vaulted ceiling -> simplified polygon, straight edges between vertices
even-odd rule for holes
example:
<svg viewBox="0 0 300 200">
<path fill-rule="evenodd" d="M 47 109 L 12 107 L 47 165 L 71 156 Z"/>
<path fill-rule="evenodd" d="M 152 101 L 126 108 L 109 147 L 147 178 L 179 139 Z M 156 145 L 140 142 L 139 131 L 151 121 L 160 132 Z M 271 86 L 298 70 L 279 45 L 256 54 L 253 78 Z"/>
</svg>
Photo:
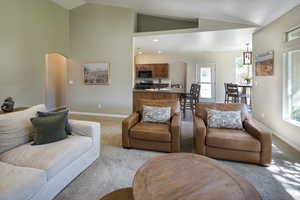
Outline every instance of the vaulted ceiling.
<svg viewBox="0 0 300 200">
<path fill-rule="evenodd" d="M 87 3 L 94 3 L 131 8 L 141 13 L 145 14 L 163 16 L 199 18 L 204 18 L 239 23 L 262 26 L 268 24 L 294 7 L 300 4 L 300 0 L 51 0 L 68 9 L 71 9 Z"/>
</svg>

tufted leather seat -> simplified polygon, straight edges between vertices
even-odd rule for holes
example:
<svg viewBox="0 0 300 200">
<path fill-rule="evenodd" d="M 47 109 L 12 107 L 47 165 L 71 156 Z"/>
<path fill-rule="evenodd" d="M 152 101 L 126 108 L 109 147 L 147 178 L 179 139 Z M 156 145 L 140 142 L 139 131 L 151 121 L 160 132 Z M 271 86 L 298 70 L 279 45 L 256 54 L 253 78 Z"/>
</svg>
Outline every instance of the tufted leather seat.
<svg viewBox="0 0 300 200">
<path fill-rule="evenodd" d="M 253 163 L 264 165 L 270 164 L 272 159 L 272 133 L 267 129 L 250 118 L 245 105 L 243 104 L 215 104 L 217 103 L 209 104 L 200 103 L 196 105 L 196 110 L 194 114 L 194 140 L 196 153 L 219 159 L 223 159 Z M 244 130 L 207 128 L 207 108 L 212 109 L 226 111 L 241 111 L 241 117 Z"/>
<path fill-rule="evenodd" d="M 132 113 L 129 117 L 123 120 L 122 125 L 122 144 L 124 148 L 133 148 L 150 150 L 166 152 L 180 152 L 181 140 L 181 118 L 179 106 L 179 102 L 176 100 L 150 100 L 142 99 L 137 102 L 136 108 L 136 112 Z M 143 105 L 161 107 L 171 107 L 171 115 L 170 123 L 166 124 L 160 123 L 147 123 L 141 122 L 142 113 Z"/>
</svg>

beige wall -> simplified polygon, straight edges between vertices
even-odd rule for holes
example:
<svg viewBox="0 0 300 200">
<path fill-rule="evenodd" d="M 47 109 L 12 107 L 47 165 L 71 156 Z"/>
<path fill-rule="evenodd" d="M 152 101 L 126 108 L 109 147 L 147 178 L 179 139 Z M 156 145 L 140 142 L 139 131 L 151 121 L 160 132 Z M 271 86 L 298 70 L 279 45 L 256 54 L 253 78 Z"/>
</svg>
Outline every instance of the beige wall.
<svg viewBox="0 0 300 200">
<path fill-rule="evenodd" d="M 283 41 L 284 32 L 300 24 L 300 6 L 298 6 L 274 22 L 255 33 L 253 37 L 253 47 L 254 55 L 256 54 L 263 53 L 270 50 L 274 50 L 275 53 L 274 58 L 274 75 L 267 77 L 256 77 L 255 81 L 257 84 L 254 88 L 253 98 L 254 110 L 254 117 L 261 121 L 276 131 L 276 134 L 287 142 L 300 150 L 300 127 L 297 127 L 282 120 L 282 99 L 283 89 L 282 85 L 283 79 L 283 53 L 286 44 Z"/>
<path fill-rule="evenodd" d="M 186 77 L 187 65 L 184 61 L 177 58 L 164 53 L 162 54 L 148 54 L 144 53 L 146 54 L 136 55 L 135 58 L 135 64 L 144 64 L 163 63 L 168 63 L 169 65 L 169 80 L 173 83 L 182 84 L 185 88 L 186 81 Z"/>
<path fill-rule="evenodd" d="M 235 61 L 236 57 L 242 56 L 242 51 L 229 51 L 227 52 L 204 52 L 184 54 L 176 53 L 151 54 L 144 54 L 136 56 L 136 63 L 145 63 L 150 62 L 155 63 L 164 61 L 170 63 L 183 62 L 187 64 L 186 80 L 187 80 L 186 88 L 189 90 L 192 83 L 195 82 L 195 74 L 196 74 L 195 70 L 196 64 L 203 64 L 216 63 L 216 101 L 223 102 L 225 93 L 224 84 L 226 82 L 236 82 L 236 68 Z M 174 73 L 180 76 L 179 71 L 174 71 Z M 178 78 L 174 75 L 171 75 L 176 79 Z"/>
<path fill-rule="evenodd" d="M 133 64 L 132 43 L 132 35 L 134 30 L 135 14 L 131 9 L 122 8 L 98 5 L 94 4 L 87 4 L 70 11 L 70 31 L 71 53 L 69 69 L 69 80 L 75 81 L 73 85 L 69 85 L 69 102 L 72 111 L 90 112 L 112 114 L 128 114 L 131 112 L 132 100 L 132 70 Z M 83 80 L 83 73 L 82 64 L 89 62 L 104 62 L 110 62 L 110 73 L 111 81 L 110 85 L 84 85 Z M 102 108 L 97 108 L 100 103 Z"/>
<path fill-rule="evenodd" d="M 68 20 L 69 15 L 68 11 L 47 0 L 8 0 L 6 1 L 1 1 L 0 8 L 1 17 L 0 18 L 0 67 L 0 101 L 2 102 L 6 97 L 11 96 L 16 100 L 16 106 L 25 106 L 43 103 L 45 98 L 45 55 L 48 53 L 58 52 L 68 56 L 68 33 L 69 29 Z"/>
<path fill-rule="evenodd" d="M 237 81 L 236 80 L 236 68 L 235 61 L 236 57 L 241 56 L 242 56 L 242 52 L 238 51 L 230 51 L 226 52 L 204 52 L 194 55 L 194 62 L 198 64 L 204 64 L 215 63 L 216 65 L 216 101 L 219 102 L 224 102 L 225 89 L 224 88 L 224 83 L 233 82 Z M 195 67 L 193 67 L 193 68 L 189 70 L 189 74 L 188 77 L 190 84 L 192 81 L 190 80 L 195 80 Z"/>
<path fill-rule="evenodd" d="M 48 109 L 52 110 L 57 108 L 62 107 L 67 105 L 67 61 L 65 57 L 59 54 L 56 53 L 47 55 L 46 62 L 46 105 Z"/>
</svg>

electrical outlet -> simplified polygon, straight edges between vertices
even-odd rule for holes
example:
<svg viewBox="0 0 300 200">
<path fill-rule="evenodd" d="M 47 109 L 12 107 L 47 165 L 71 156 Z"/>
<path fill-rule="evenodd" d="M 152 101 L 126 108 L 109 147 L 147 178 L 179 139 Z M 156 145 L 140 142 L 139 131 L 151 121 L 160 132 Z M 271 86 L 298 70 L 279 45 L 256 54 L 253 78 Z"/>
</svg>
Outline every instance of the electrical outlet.
<svg viewBox="0 0 300 200">
<path fill-rule="evenodd" d="M 101 109 L 102 108 L 102 104 L 98 104 L 98 109 Z"/>
<path fill-rule="evenodd" d="M 69 80 L 69 84 L 72 85 L 74 84 L 74 81 L 73 80 Z"/>
<path fill-rule="evenodd" d="M 265 116 L 265 114 L 263 113 L 261 113 L 261 117 L 264 118 Z"/>
</svg>

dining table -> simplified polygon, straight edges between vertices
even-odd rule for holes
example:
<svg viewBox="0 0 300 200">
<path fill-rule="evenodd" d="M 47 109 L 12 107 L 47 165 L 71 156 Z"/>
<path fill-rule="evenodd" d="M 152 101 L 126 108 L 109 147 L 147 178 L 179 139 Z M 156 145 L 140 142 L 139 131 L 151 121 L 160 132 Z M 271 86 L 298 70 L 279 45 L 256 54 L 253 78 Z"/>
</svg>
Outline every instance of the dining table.
<svg viewBox="0 0 300 200">
<path fill-rule="evenodd" d="M 250 106 L 252 105 L 251 97 L 252 93 L 251 91 L 253 86 L 251 85 L 253 84 L 249 84 L 237 83 L 238 87 L 241 88 L 241 92 L 242 96 L 245 96 L 246 97 L 246 101 L 245 104 L 247 104 Z M 249 98 L 250 96 L 249 100 L 249 104 L 248 104 L 247 99 L 247 92 L 249 89 Z"/>
</svg>

